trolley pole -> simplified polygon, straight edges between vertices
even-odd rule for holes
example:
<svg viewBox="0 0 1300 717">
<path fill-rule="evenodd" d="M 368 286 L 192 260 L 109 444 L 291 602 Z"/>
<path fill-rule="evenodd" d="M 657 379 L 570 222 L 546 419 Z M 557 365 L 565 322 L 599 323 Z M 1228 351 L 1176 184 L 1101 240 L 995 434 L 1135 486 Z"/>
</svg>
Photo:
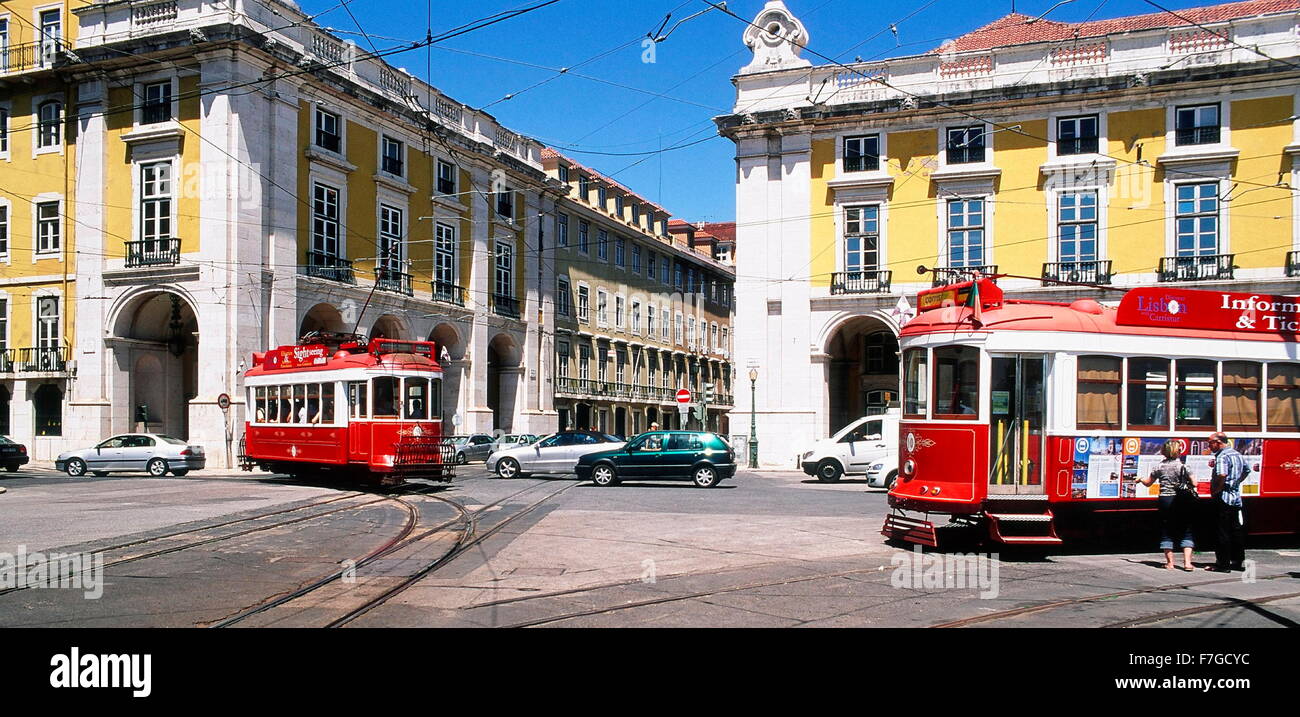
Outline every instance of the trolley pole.
<svg viewBox="0 0 1300 717">
<path fill-rule="evenodd" d="M 749 372 L 749 377 L 751 381 L 751 423 L 749 441 L 749 467 L 755 470 L 758 466 L 758 441 L 756 433 L 756 381 L 758 373 L 757 368 L 751 368 Z"/>
</svg>

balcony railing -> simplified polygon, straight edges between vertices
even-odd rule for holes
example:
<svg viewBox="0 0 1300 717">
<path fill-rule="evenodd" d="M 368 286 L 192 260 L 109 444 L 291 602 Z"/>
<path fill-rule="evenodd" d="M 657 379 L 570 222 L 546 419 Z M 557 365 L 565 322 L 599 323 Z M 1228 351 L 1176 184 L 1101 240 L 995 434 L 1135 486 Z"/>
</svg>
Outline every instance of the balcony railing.
<svg viewBox="0 0 1300 717">
<path fill-rule="evenodd" d="M 1291 251 L 1287 253 L 1286 271 L 1286 275 L 1290 277 L 1300 276 L 1300 251 Z"/>
<path fill-rule="evenodd" d="M 129 268 L 177 265 L 180 261 L 180 240 L 176 238 L 169 239 L 159 239 L 132 241 L 125 242 L 126 253 L 125 266 Z"/>
<path fill-rule="evenodd" d="M 412 275 L 396 270 L 379 267 L 376 271 L 376 288 L 379 290 L 403 294 L 409 296 L 413 296 Z"/>
<path fill-rule="evenodd" d="M 450 303 L 459 306 L 464 307 L 466 288 L 442 281 L 431 282 L 433 300 L 446 303 Z"/>
<path fill-rule="evenodd" d="M 493 294 L 491 298 L 491 306 L 493 313 L 508 318 L 519 319 L 521 315 L 521 307 L 518 299 L 498 294 Z"/>
<path fill-rule="evenodd" d="M 567 377 L 555 377 L 554 382 L 554 394 L 580 398 L 615 400 L 622 399 L 651 403 L 675 403 L 676 389 L 596 379 L 586 379 Z M 710 406 L 732 406 L 734 400 L 732 394 L 718 393 Z"/>
<path fill-rule="evenodd" d="M 66 371 L 71 352 L 70 347 L 25 347 L 21 348 L 0 350 L 0 373 L 62 372 Z"/>
<path fill-rule="evenodd" d="M 1159 266 L 1159 281 L 1166 282 L 1229 279 L 1234 279 L 1234 254 L 1211 255 L 1162 257 Z"/>
<path fill-rule="evenodd" d="M 1041 277 L 1045 280 L 1052 280 L 1098 284 L 1110 284 L 1112 260 L 1096 260 L 1094 261 L 1044 263 Z"/>
<path fill-rule="evenodd" d="M 52 68 L 57 60 L 61 57 L 67 46 L 61 41 L 45 41 L 39 42 L 10 45 L 0 50 L 0 74 L 22 72 L 37 69 Z"/>
<path fill-rule="evenodd" d="M 306 274 L 309 276 L 347 284 L 356 284 L 352 261 L 322 252 L 308 251 L 307 256 Z"/>
<path fill-rule="evenodd" d="M 996 274 L 998 270 L 998 265 L 981 265 L 977 266 L 942 268 L 934 268 L 932 286 L 937 287 L 971 280 L 976 273 L 983 275 Z"/>
<path fill-rule="evenodd" d="M 866 271 L 838 272 L 832 274 L 831 295 L 844 294 L 857 294 L 888 293 L 890 289 L 892 270 L 868 270 Z"/>
</svg>

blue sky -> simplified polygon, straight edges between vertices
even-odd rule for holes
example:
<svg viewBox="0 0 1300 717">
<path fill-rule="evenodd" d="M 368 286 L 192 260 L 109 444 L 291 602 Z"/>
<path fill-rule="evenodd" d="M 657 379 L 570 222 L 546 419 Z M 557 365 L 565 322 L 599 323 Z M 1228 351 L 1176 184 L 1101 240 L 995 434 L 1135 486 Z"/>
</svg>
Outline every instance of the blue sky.
<svg viewBox="0 0 1300 717">
<path fill-rule="evenodd" d="M 387 58 L 465 104 L 490 112 L 509 128 L 555 146 L 579 162 L 613 177 L 688 221 L 734 221 L 734 144 L 715 135 L 711 118 L 730 111 L 735 96 L 730 78 L 751 56 L 740 39 L 746 25 L 716 10 L 681 23 L 654 51 L 653 62 L 644 62 L 642 40 L 672 12 L 668 27 L 709 6 L 701 0 L 563 0 L 553 5 L 434 46 Z M 860 0 L 786 0 L 787 7 L 807 26 L 812 50 L 845 61 L 922 53 L 949 39 L 1010 13 L 1012 0 L 899 0 L 885 3 Z M 424 37 L 429 10 L 421 0 L 351 0 L 350 9 L 380 49 Z M 498 12 L 533 5 L 535 0 L 432 1 L 434 34 Z M 1142 0 L 1074 0 L 1051 11 L 1050 20 L 1078 21 L 1156 12 Z M 370 49 L 346 11 L 338 7 L 316 21 Z M 1016 0 L 1016 11 L 1036 17 L 1056 4 L 1056 0 Z M 727 6 L 742 18 L 753 19 L 764 0 L 732 0 Z M 339 0 L 299 0 L 305 12 L 316 13 L 337 6 Z M 1192 0 L 1156 0 L 1173 10 L 1216 3 Z M 698 140 L 703 142 L 667 153 L 656 150 Z M 613 153 L 650 153 L 624 156 L 586 154 L 574 149 Z M 563 76 L 553 70 L 563 67 L 574 68 Z M 897 22 L 897 39 L 887 29 Z"/>
</svg>

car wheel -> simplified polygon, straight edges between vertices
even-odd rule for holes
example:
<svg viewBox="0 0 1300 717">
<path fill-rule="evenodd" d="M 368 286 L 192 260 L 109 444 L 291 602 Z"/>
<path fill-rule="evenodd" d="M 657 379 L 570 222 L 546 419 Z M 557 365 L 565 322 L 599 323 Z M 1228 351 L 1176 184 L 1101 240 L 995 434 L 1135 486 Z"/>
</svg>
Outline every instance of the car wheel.
<svg viewBox="0 0 1300 717">
<path fill-rule="evenodd" d="M 496 468 L 496 473 L 500 478 L 507 479 L 517 478 L 520 474 L 520 466 L 517 460 L 508 457 L 500 460 Z"/>
<path fill-rule="evenodd" d="M 822 461 L 817 468 L 817 477 L 820 482 L 838 482 L 843 473 L 842 469 L 836 461 L 828 459 Z"/>
<path fill-rule="evenodd" d="M 892 471 L 887 477 L 885 483 L 885 487 L 887 490 L 892 488 L 896 481 L 898 475 L 897 471 Z"/>
<path fill-rule="evenodd" d="M 87 465 L 84 460 L 77 458 L 71 458 L 68 462 L 65 469 L 68 475 L 74 477 L 79 477 L 84 475 L 87 470 Z"/>
<path fill-rule="evenodd" d="M 149 474 L 154 477 L 163 477 L 168 471 L 168 465 L 165 459 L 157 458 L 153 458 L 147 464 L 146 469 Z"/>
<path fill-rule="evenodd" d="M 619 481 L 617 474 L 613 466 L 609 464 L 599 464 L 593 469 L 592 480 L 597 486 L 611 486 L 616 485 Z"/>
<path fill-rule="evenodd" d="M 97 477 L 104 477 L 110 474 L 106 471 L 93 471 L 93 475 Z"/>
<path fill-rule="evenodd" d="M 188 474 L 189 469 L 180 469 L 178 470 L 172 470 L 172 474 L 177 477 L 182 477 Z"/>
<path fill-rule="evenodd" d="M 468 460 L 466 456 L 463 452 L 458 452 L 456 456 L 456 463 L 460 465 L 464 465 L 468 463 Z"/>
<path fill-rule="evenodd" d="M 716 487 L 719 482 L 718 476 L 716 470 L 711 466 L 699 466 L 693 471 L 692 480 L 697 487 L 708 488 Z"/>
</svg>

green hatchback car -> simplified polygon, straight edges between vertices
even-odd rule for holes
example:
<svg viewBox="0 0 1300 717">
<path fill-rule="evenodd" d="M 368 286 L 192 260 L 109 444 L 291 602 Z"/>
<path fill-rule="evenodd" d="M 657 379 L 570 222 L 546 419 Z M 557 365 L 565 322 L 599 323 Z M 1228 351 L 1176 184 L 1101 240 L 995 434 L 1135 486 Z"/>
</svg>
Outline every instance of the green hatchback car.
<svg viewBox="0 0 1300 717">
<path fill-rule="evenodd" d="M 623 448 L 582 455 L 574 469 L 579 480 L 590 480 L 599 486 L 611 486 L 626 480 L 691 480 L 697 487 L 708 488 L 715 487 L 721 480 L 732 477 L 736 471 L 735 452 L 722 437 L 714 433 L 694 431 L 654 431 L 632 437 Z"/>
</svg>

